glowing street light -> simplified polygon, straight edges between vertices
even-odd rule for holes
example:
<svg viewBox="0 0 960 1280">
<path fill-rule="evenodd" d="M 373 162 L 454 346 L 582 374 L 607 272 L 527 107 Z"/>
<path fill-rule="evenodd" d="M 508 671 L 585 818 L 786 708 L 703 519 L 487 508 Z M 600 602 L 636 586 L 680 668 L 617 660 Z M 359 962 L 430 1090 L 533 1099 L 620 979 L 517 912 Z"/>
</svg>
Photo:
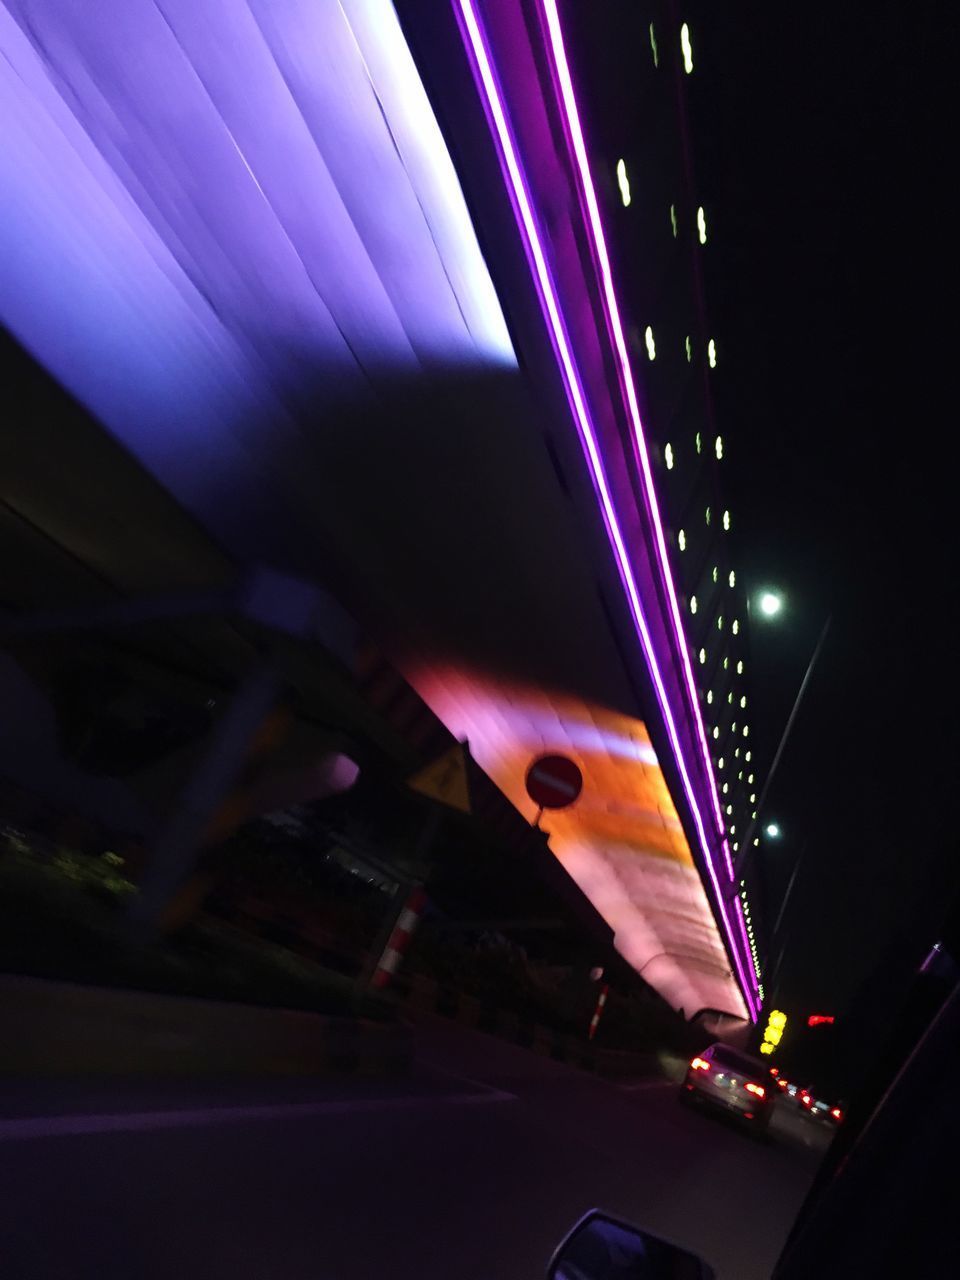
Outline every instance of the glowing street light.
<svg viewBox="0 0 960 1280">
<path fill-rule="evenodd" d="M 782 833 L 779 825 L 775 822 L 769 822 L 764 829 L 764 832 L 767 837 L 774 840 L 779 839 Z"/>
<path fill-rule="evenodd" d="M 767 618 L 771 618 L 777 615 L 782 611 L 784 603 L 783 596 L 779 592 L 773 591 L 764 591 L 760 596 L 758 602 L 761 614 Z"/>
</svg>

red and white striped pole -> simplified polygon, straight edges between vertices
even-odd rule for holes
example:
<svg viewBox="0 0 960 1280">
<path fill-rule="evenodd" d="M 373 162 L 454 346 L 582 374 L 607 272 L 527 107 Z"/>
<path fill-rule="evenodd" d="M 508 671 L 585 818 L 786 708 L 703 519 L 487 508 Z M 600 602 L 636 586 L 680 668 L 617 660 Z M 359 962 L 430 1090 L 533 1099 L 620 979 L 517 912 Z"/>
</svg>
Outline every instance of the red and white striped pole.
<svg viewBox="0 0 960 1280">
<path fill-rule="evenodd" d="M 409 945 L 427 903 L 427 897 L 423 889 L 418 886 L 411 891 L 402 907 L 374 971 L 370 984 L 375 988 L 382 989 L 387 986 L 395 974 Z"/>
<path fill-rule="evenodd" d="M 601 988 L 596 1007 L 589 1026 L 588 1039 L 592 1041 L 595 1035 L 601 1016 L 603 1010 L 607 1000 L 609 991 L 609 984 L 604 983 Z"/>
</svg>

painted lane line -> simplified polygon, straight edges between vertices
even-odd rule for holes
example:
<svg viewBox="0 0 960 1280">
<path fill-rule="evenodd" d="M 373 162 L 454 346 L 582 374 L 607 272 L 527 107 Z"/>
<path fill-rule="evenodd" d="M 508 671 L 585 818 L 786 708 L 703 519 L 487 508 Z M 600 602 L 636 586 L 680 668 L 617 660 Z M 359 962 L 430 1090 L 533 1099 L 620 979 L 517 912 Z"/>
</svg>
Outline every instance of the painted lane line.
<svg viewBox="0 0 960 1280">
<path fill-rule="evenodd" d="M 489 1089 L 482 1093 L 412 1096 L 388 1099 L 343 1100 L 303 1104 L 197 1108 L 186 1110 L 149 1111 L 113 1114 L 83 1114 L 21 1117 L 0 1120 L 0 1143 L 50 1138 L 141 1132 L 235 1124 L 252 1121 L 299 1120 L 316 1117 L 436 1108 L 440 1106 L 477 1106 L 517 1101 L 516 1095 Z"/>
</svg>

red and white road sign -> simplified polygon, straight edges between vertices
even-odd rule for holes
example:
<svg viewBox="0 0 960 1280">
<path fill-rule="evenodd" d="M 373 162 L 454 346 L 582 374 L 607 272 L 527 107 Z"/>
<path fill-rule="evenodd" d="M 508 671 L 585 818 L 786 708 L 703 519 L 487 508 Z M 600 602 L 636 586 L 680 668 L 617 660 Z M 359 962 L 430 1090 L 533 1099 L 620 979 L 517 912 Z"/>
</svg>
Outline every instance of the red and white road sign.
<svg viewBox="0 0 960 1280">
<path fill-rule="evenodd" d="M 543 809 L 561 809 L 573 804 L 578 798 L 583 788 L 583 778 L 580 768 L 567 757 L 552 754 L 540 757 L 531 764 L 526 774 L 526 786 L 529 796 Z"/>
</svg>

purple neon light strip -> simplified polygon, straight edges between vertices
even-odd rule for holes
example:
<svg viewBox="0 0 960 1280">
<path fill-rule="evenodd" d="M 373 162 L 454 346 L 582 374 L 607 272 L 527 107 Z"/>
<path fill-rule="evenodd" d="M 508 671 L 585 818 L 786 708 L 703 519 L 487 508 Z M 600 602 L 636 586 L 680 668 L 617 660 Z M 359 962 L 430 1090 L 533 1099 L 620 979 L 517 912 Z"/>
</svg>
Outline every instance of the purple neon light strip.
<svg viewBox="0 0 960 1280">
<path fill-rule="evenodd" d="M 601 272 L 606 309 L 620 364 L 630 417 L 640 461 L 648 506 L 652 518 L 660 567 L 670 604 L 672 618 L 708 780 L 717 826 L 723 838 L 724 824 L 705 729 L 702 720 L 690 658 L 671 570 L 636 393 L 614 289 L 611 269 L 560 26 L 556 0 L 542 0 L 559 86 L 585 198 L 598 261 Z M 730 879 L 734 879 L 733 863 L 726 841 L 722 842 Z"/>
<path fill-rule="evenodd" d="M 756 1020 L 752 989 L 746 978 L 707 841 L 706 832 L 686 766 L 676 728 L 610 493 L 593 427 L 589 417 L 530 202 L 485 40 L 471 0 L 458 0 L 480 83 L 495 128 L 514 203 L 525 235 L 526 245 L 564 376 L 564 382 L 599 497 L 608 532 L 667 728 L 702 846 L 731 951 L 740 976 L 741 988 L 751 1020 Z"/>
</svg>

